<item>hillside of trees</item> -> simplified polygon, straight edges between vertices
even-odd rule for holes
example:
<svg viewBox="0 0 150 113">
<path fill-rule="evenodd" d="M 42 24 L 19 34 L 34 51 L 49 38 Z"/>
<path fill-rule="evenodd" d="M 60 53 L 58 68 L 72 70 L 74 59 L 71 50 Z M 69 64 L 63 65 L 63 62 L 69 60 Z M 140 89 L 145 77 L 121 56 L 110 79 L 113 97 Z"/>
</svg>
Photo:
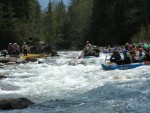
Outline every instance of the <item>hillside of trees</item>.
<svg viewBox="0 0 150 113">
<path fill-rule="evenodd" d="M 21 45 L 25 42 L 34 45 L 40 41 L 48 42 L 46 43 L 54 46 L 59 50 L 70 49 L 75 50 L 83 48 L 86 40 L 88 40 L 93 44 L 99 46 L 115 45 L 117 44 L 121 45 L 127 42 L 145 42 L 143 41 L 150 42 L 150 7 L 149 9 L 150 4 L 150 0 L 70 0 L 70 4 L 67 6 L 65 6 L 62 0 L 55 2 L 49 1 L 48 8 L 42 11 L 38 0 L 1 0 L 0 3 L 0 49 L 6 49 L 9 42 L 15 43 L 15 42 Z"/>
</svg>

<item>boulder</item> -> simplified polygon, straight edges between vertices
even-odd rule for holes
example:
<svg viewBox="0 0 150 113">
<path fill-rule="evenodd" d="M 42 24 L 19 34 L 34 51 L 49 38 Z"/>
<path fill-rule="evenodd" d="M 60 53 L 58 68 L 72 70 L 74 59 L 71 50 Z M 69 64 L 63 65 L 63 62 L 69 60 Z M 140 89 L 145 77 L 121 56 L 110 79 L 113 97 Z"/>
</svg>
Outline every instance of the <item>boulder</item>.
<svg viewBox="0 0 150 113">
<path fill-rule="evenodd" d="M 17 63 L 15 62 L 9 62 L 5 63 L 5 65 L 12 65 Z"/>
<path fill-rule="evenodd" d="M 38 64 L 43 64 L 43 62 L 42 61 L 38 61 Z"/>
<path fill-rule="evenodd" d="M 8 77 L 5 76 L 3 75 L 0 75 L 0 80 Z"/>
<path fill-rule="evenodd" d="M 0 109 L 3 110 L 17 109 L 20 109 L 27 108 L 29 105 L 34 104 L 34 103 L 26 98 L 8 98 L 6 99 L 0 99 Z"/>
<path fill-rule="evenodd" d="M 51 56 L 59 56 L 57 52 L 55 51 L 55 47 L 51 45 L 50 46 L 48 45 L 45 45 L 41 46 L 41 47 L 39 51 L 40 53 L 44 53 L 51 54 Z"/>
<path fill-rule="evenodd" d="M 10 61 L 10 59 L 8 58 L 0 58 L 0 62 L 2 63 L 6 63 Z"/>
<path fill-rule="evenodd" d="M 53 50 L 52 52 L 51 50 L 51 56 L 59 56 L 57 52 Z"/>
<path fill-rule="evenodd" d="M 11 57 L 7 58 L 0 57 L 0 62 L 2 63 L 15 62 L 16 62 L 16 58 L 15 57 Z"/>
<path fill-rule="evenodd" d="M 39 61 L 35 58 L 26 58 L 25 61 L 30 62 L 34 62 Z"/>
</svg>

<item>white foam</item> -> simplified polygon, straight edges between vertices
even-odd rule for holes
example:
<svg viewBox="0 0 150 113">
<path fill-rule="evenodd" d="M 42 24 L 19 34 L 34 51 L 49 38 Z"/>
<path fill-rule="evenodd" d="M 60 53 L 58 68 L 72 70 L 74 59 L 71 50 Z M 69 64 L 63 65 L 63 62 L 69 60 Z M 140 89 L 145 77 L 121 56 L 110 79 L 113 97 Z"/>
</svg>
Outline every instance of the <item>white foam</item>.
<svg viewBox="0 0 150 113">
<path fill-rule="evenodd" d="M 2 73 L 8 73 L 8 78 L 3 80 L 3 83 L 10 84 L 10 83 L 15 86 L 13 87 L 18 87 L 18 89 L 13 91 L 12 90 L 10 91 L 0 90 L 0 94 L 5 95 L 15 94 L 24 96 L 30 98 L 34 101 L 40 102 L 45 101 L 49 98 L 52 99 L 57 98 L 61 98 L 75 94 L 81 94 L 86 92 L 92 89 L 103 86 L 109 82 L 113 83 L 118 82 L 136 81 L 140 81 L 141 79 L 145 80 L 145 78 L 148 79 L 147 76 L 150 72 L 148 71 L 149 67 L 148 66 L 144 66 L 130 70 L 123 70 L 105 71 L 101 69 L 100 63 L 104 62 L 105 58 L 106 58 L 106 54 L 101 54 L 99 58 L 83 59 L 86 64 L 87 65 L 78 64 L 74 66 L 70 65 L 68 65 L 68 61 L 75 60 L 67 55 L 73 56 L 76 55 L 81 52 L 60 52 L 62 56 L 58 58 L 53 58 L 54 59 L 56 64 L 52 66 L 52 63 L 48 63 L 53 59 L 49 57 L 49 62 L 46 63 L 40 64 L 35 63 L 21 64 L 13 68 L 9 67 L 5 70 L 1 70 Z M 76 61 L 79 62 L 79 60 Z"/>
</svg>

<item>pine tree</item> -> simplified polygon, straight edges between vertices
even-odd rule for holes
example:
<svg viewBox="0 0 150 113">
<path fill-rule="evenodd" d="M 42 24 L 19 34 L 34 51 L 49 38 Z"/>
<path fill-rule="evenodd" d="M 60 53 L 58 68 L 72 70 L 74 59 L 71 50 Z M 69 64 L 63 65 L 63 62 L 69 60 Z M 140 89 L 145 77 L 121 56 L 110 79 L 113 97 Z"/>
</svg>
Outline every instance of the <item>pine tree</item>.
<svg viewBox="0 0 150 113">
<path fill-rule="evenodd" d="M 91 19 L 90 19 L 92 12 L 92 5 L 93 1 L 91 0 L 72 0 L 68 10 L 69 17 L 69 21 L 70 27 L 68 31 L 69 32 L 68 37 L 70 37 L 72 45 L 72 47 L 76 48 L 80 48 L 84 46 L 83 45 L 87 36 L 87 31 L 88 33 L 89 26 Z"/>
<path fill-rule="evenodd" d="M 54 45 L 55 45 L 55 44 L 57 40 L 56 34 L 57 28 L 56 13 L 54 12 L 55 8 L 54 4 L 50 1 L 49 0 L 48 9 L 48 10 L 45 15 L 44 22 L 43 33 L 45 37 L 46 42 L 50 45 L 48 46 Z"/>
</svg>

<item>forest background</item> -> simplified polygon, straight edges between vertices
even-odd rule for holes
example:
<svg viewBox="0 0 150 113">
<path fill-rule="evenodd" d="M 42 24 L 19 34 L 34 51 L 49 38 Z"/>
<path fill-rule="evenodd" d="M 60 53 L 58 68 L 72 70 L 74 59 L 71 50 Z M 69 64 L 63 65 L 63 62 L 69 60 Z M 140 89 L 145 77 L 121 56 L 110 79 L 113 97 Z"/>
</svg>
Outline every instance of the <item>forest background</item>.
<svg viewBox="0 0 150 113">
<path fill-rule="evenodd" d="M 77 50 L 83 48 L 87 39 L 93 44 L 98 46 L 117 45 L 122 45 L 127 42 L 135 43 L 138 42 L 145 42 L 149 43 L 150 39 L 150 1 L 148 0 L 70 0 L 70 3 L 66 6 L 62 0 L 56 2 L 55 0 L 49 1 L 48 8 L 42 11 L 38 0 L 1 0 L 0 3 L 0 49 L 7 49 L 8 43 L 17 43 L 21 46 L 25 41 L 28 44 L 35 45 L 41 41 L 46 42 L 47 44 L 55 46 L 57 50 Z"/>
</svg>

